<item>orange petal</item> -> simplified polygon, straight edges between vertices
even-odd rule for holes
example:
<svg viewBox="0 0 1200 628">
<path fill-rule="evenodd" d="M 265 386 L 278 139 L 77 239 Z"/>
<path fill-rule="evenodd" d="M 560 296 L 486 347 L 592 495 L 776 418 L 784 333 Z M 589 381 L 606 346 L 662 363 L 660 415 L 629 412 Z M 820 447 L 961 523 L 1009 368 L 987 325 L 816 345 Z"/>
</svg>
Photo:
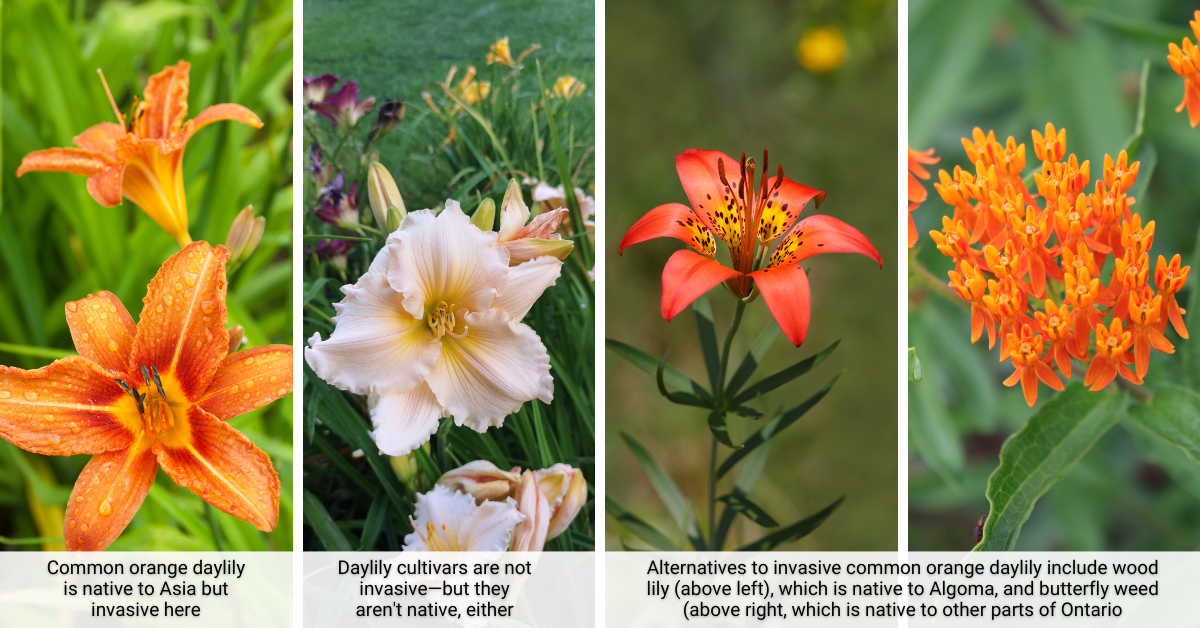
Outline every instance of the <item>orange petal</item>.
<svg viewBox="0 0 1200 628">
<path fill-rule="evenodd" d="M 82 357 L 70 356 L 39 369 L 30 371 L 9 367 L 0 367 L 0 436 L 27 451 L 50 455 L 96 454 L 126 448 L 133 442 L 134 432 L 129 428 L 141 425 L 135 401 L 119 387 L 99 365 Z"/>
<path fill-rule="evenodd" d="M 280 488 L 278 475 L 273 468 L 269 458 L 241 433 L 197 406 L 188 410 L 187 418 L 173 429 L 160 435 L 152 447 L 160 465 L 179 485 L 190 489 L 217 509 L 254 524 L 258 529 L 270 532 L 277 523 Z"/>
<path fill-rule="evenodd" d="M 76 481 L 69 500 L 65 516 L 64 535 L 67 551 L 100 551 L 108 547 L 123 531 L 137 512 L 156 476 L 158 467 L 147 436 L 130 447 L 93 456 Z"/>
<path fill-rule="evenodd" d="M 661 312 L 664 318 L 669 321 L 699 297 L 718 284 L 732 277 L 740 275 L 737 271 L 687 249 L 680 249 L 673 254 L 663 269 L 662 284 Z"/>
<path fill-rule="evenodd" d="M 103 170 L 91 176 L 87 182 L 87 188 L 89 193 L 97 202 L 106 207 L 113 207 L 121 204 L 125 164 L 119 164 Z"/>
<path fill-rule="evenodd" d="M 148 287 L 134 341 L 128 371 L 137 384 L 142 384 L 141 367 L 157 366 L 170 397 L 172 388 L 179 390 L 190 400 L 199 399 L 208 388 L 227 353 L 228 333 L 224 328 L 226 320 L 226 282 L 224 267 L 229 255 L 224 246 L 212 247 L 202 241 L 188 245 L 165 262 Z"/>
<path fill-rule="evenodd" d="M 1036 402 L 1038 394 L 1038 379 L 1033 369 L 1028 367 L 1021 367 L 1018 369 L 1021 374 L 1021 381 L 1024 397 L 1029 407 L 1033 407 Z"/>
<path fill-rule="evenodd" d="M 82 356 L 110 370 L 125 374 L 128 366 L 128 361 L 136 328 L 131 316 L 117 297 L 110 292 L 102 291 L 95 295 L 89 295 L 84 299 L 66 304 L 66 318 L 76 348 Z"/>
<path fill-rule="evenodd" d="M 25 156 L 16 173 L 17 178 L 30 171 L 42 171 L 65 172 L 81 175 L 91 176 L 100 172 L 112 165 L 105 155 L 93 150 L 78 148 L 51 148 L 32 152 Z"/>
<path fill-rule="evenodd" d="M 811 302 L 809 282 L 803 269 L 797 264 L 767 268 L 751 273 L 757 287 L 761 293 L 771 313 L 788 339 L 798 347 L 804 342 L 811 315 Z"/>
<path fill-rule="evenodd" d="M 191 243 L 188 228 L 187 204 L 182 175 L 183 147 L 186 143 L 186 136 L 180 135 L 173 140 L 139 140 L 128 144 L 129 158 L 125 166 L 124 179 L 120 186 L 121 193 L 136 204 L 149 216 L 180 243 L 181 247 Z"/>
<path fill-rule="evenodd" d="M 104 153 L 110 156 L 113 163 L 119 160 L 118 152 L 119 140 L 128 134 L 122 125 L 111 122 L 104 122 L 93 126 L 73 138 L 73 143 L 82 148 Z"/>
<path fill-rule="evenodd" d="M 160 139 L 169 137 L 179 131 L 187 112 L 187 101 L 189 86 L 189 63 L 181 60 L 177 65 L 167 67 L 149 78 L 144 94 L 145 100 L 138 107 L 134 124 L 139 137 L 149 139 Z"/>
<path fill-rule="evenodd" d="M 220 419 L 225 420 L 258 408 L 291 392 L 293 383 L 293 348 L 285 345 L 271 345 L 243 350 L 228 355 L 219 368 L 204 397 L 196 402 L 200 407 Z"/>
<path fill-rule="evenodd" d="M 200 113 L 193 121 L 192 133 L 212 123 L 225 120 L 229 120 L 246 124 L 256 129 L 262 128 L 263 124 L 260 118 L 250 110 L 242 105 L 230 103 L 224 103 L 211 106 Z"/>
</svg>

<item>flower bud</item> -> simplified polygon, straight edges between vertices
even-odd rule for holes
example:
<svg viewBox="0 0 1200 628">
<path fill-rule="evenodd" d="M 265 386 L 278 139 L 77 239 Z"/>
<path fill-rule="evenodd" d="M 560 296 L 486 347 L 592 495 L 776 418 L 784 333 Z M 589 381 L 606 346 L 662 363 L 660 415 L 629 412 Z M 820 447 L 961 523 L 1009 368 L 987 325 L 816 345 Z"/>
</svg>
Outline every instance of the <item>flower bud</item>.
<svg viewBox="0 0 1200 628">
<path fill-rule="evenodd" d="M 402 218 L 401 213 L 394 207 L 392 207 L 387 210 L 386 226 L 388 232 L 391 233 L 399 229 Z"/>
<path fill-rule="evenodd" d="M 230 228 L 225 245 L 230 253 L 230 264 L 245 260 L 253 253 L 261 239 L 265 226 L 265 218 L 254 216 L 252 204 L 243 209 L 234 220 Z"/>
<path fill-rule="evenodd" d="M 414 452 L 401 456 L 389 457 L 389 461 L 397 478 L 407 486 L 412 487 L 419 470 L 419 466 Z M 423 447 L 427 453 L 429 450 L 429 445 L 427 441 Z"/>
<path fill-rule="evenodd" d="M 370 164 L 368 179 L 368 191 L 370 203 L 377 225 L 381 227 L 387 226 L 389 233 L 395 230 L 406 213 L 404 203 L 397 186 L 389 171 L 379 162 L 375 161 Z M 398 217 L 395 227 L 389 226 L 389 212 L 392 208 L 398 212 Z"/>
<path fill-rule="evenodd" d="M 227 349 L 227 353 L 232 353 L 240 349 L 244 339 L 244 328 L 240 325 L 234 325 L 227 329 L 229 339 Z"/>
<path fill-rule="evenodd" d="M 545 256 L 553 256 L 560 260 L 566 260 L 573 250 L 573 242 L 569 240 L 557 239 L 524 238 L 502 243 L 508 249 L 510 256 L 510 265 L 516 265 L 535 258 Z"/>
<path fill-rule="evenodd" d="M 477 460 L 445 473 L 438 479 L 437 483 L 472 496 L 478 504 L 486 500 L 503 501 L 512 495 L 521 478 L 517 473 L 503 471 L 487 460 Z"/>
<path fill-rule="evenodd" d="M 495 202 L 489 198 L 485 198 L 480 204 L 474 213 L 471 217 L 471 223 L 483 231 L 491 231 L 494 227 L 496 208 Z"/>
<path fill-rule="evenodd" d="M 378 110 L 376 120 L 368 135 L 366 146 L 391 132 L 405 116 L 406 106 L 404 99 L 385 101 Z"/>
<path fill-rule="evenodd" d="M 561 486 L 560 493 L 557 499 L 552 500 L 548 498 L 551 508 L 551 517 L 548 528 L 547 540 L 553 539 L 565 531 L 569 526 L 587 500 L 587 486 L 581 470 L 572 468 L 560 463 L 550 469 L 536 473 L 553 472 L 559 467 L 565 467 L 565 473 L 561 473 L 562 477 L 557 483 Z M 555 483 L 548 476 L 544 481 L 539 478 L 539 488 Z M 547 489 L 554 487 L 546 486 Z"/>
<path fill-rule="evenodd" d="M 535 472 L 526 470 L 521 476 L 515 495 L 518 511 L 525 516 L 524 520 L 513 528 L 510 550 L 516 552 L 541 551 L 547 539 L 550 518 L 550 507 L 548 501 L 539 491 Z"/>
</svg>

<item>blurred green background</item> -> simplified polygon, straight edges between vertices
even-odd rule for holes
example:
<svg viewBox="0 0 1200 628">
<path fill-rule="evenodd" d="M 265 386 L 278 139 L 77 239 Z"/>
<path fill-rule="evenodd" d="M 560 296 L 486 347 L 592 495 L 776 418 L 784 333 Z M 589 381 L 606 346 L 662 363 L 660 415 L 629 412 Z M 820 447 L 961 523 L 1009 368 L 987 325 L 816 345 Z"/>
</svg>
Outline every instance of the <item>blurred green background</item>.
<svg viewBox="0 0 1200 628">
<path fill-rule="evenodd" d="M 95 70 L 103 70 L 119 107 L 125 112 L 150 75 L 182 59 L 190 61 L 189 119 L 213 103 L 234 102 L 250 107 L 265 122 L 261 130 L 224 121 L 199 131 L 185 148 L 184 173 L 192 239 L 223 243 L 235 214 L 250 203 L 266 221 L 265 235 L 252 257 L 229 275 L 229 324 L 242 324 L 251 346 L 292 341 L 291 54 L 292 4 L 289 0 L 267 0 L 111 2 L 24 0 L 2 4 L 2 193 L 0 211 L 0 343 L 0 363 L 30 369 L 75 352 L 65 320 L 64 303 L 104 289 L 116 293 L 136 320 L 147 285 L 167 257 L 179 250 L 178 244 L 131 202 L 105 209 L 87 194 L 84 176 L 37 172 L 16 179 L 14 173 L 24 155 L 36 149 L 70 146 L 72 137 L 114 116 Z M 292 396 L 228 421 L 269 455 L 282 483 L 279 524 L 270 535 L 211 507 L 162 472 L 126 532 L 110 548 L 116 550 L 290 550 L 292 546 Z M 62 536 L 62 513 L 74 481 L 89 457 L 37 456 L 0 440 L 0 538 L 0 549 L 37 549 L 41 544 L 12 545 L 11 540 Z"/>
<path fill-rule="evenodd" d="M 1030 131 L 1051 122 L 1067 129 L 1067 151 L 1091 162 L 1092 181 L 1100 174 L 1105 152 L 1116 156 L 1132 133 L 1143 60 L 1150 60 L 1145 122 L 1134 210 L 1157 225 L 1151 257 L 1179 255 L 1196 270 L 1196 235 L 1200 217 L 1200 129 L 1191 129 L 1186 114 L 1173 112 L 1182 98 L 1183 81 L 1167 64 L 1167 42 L 1181 43 L 1196 5 L 1194 0 L 1030 0 L 1005 4 L 981 0 L 911 0 L 909 69 L 910 145 L 916 149 L 935 148 L 942 161 L 931 168 L 928 199 L 914 214 L 920 236 L 917 260 L 942 279 L 952 264 L 934 248 L 928 234 L 950 210 L 931 187 L 939 169 L 970 168 L 959 140 L 976 127 L 995 130 L 1001 142 L 1011 135 L 1027 146 L 1027 173 L 1041 167 L 1032 150 Z M 913 448 L 909 468 L 909 548 L 916 550 L 970 549 L 978 517 L 989 511 L 985 491 L 1004 439 L 1022 426 L 1033 411 L 1025 404 L 1019 387 L 1006 388 L 1000 384 L 1013 370 L 982 342 L 971 347 L 969 316 L 959 306 L 918 288 L 910 292 L 909 344 L 916 347 L 926 373 L 922 384 L 909 384 L 910 431 L 930 443 L 922 453 Z M 1126 420 L 1107 433 L 1072 471 L 1040 500 L 1018 541 L 1020 550 L 1194 550 L 1200 542 L 1200 467 Z M 1175 356 L 1154 353 L 1146 385 L 1179 380 L 1188 342 L 1168 333 L 1178 350 Z M 1194 271 L 1179 303 L 1186 308 L 1198 278 Z M 1039 407 L 1053 391 L 1042 386 Z M 1200 319 L 1188 316 L 1190 329 Z"/>
<path fill-rule="evenodd" d="M 796 406 L 844 368 L 847 372 L 831 394 L 775 440 L 766 470 L 750 497 L 785 524 L 816 512 L 844 493 L 847 501 L 813 534 L 782 550 L 896 550 L 897 474 L 895 268 L 897 232 L 895 176 L 897 124 L 897 4 L 888 1 L 699 3 L 676 0 L 652 2 L 613 0 L 607 4 L 606 74 L 606 335 L 659 356 L 672 347 L 671 362 L 698 381 L 707 381 L 690 309 L 668 324 L 659 313 L 662 266 L 681 243 L 668 239 L 639 244 L 617 258 L 616 247 L 625 231 L 649 209 L 668 202 L 687 202 L 674 167 L 674 155 L 692 147 L 760 157 L 764 146 L 789 178 L 829 193 L 819 212 L 847 221 L 867 235 L 883 255 L 884 270 L 862 256 L 826 255 L 809 259 L 814 311 L 806 344 L 797 350 L 781 337 L 755 375 L 760 378 L 815 353 L 840 337 L 843 343 L 812 374 L 767 395 L 759 410 Z M 618 432 L 628 432 L 647 447 L 674 479 L 702 521 L 707 507 L 708 456 L 711 437 L 703 411 L 672 405 L 660 397 L 653 378 L 611 352 L 606 353 L 606 493 L 630 511 L 666 530 L 672 521 Z M 848 53 L 844 66 L 818 76 L 800 67 L 792 52 L 807 28 L 834 25 L 846 34 Z M 739 360 L 770 318 L 761 299 L 748 307 L 732 353 Z M 735 303 L 721 287 L 710 292 L 720 340 L 728 329 Z M 742 520 L 730 535 L 734 548 L 762 536 L 765 530 Z M 736 443 L 762 425 L 731 415 L 729 429 Z M 621 525 L 609 518 L 606 548 L 621 550 Z"/>
</svg>

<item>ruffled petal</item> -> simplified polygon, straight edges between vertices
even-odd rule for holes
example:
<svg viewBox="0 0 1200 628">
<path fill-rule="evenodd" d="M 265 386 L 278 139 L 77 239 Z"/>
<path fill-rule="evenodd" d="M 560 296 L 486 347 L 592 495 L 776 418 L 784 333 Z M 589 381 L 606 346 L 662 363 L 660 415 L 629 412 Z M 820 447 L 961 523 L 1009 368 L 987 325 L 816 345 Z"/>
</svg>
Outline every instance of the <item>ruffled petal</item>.
<svg viewBox="0 0 1200 628">
<path fill-rule="evenodd" d="M 404 537 L 404 551 L 431 551 L 451 549 L 458 550 L 459 528 L 476 510 L 475 500 L 469 496 L 453 491 L 442 485 L 435 485 L 433 489 L 423 494 L 418 494 L 414 512 L 413 524 L 414 532 Z M 432 538 L 427 537 L 432 529 Z"/>
<path fill-rule="evenodd" d="M 517 235 L 517 239 L 528 238 L 533 238 L 548 239 L 554 234 L 562 220 L 568 216 L 569 210 L 565 208 L 561 208 L 543 213 L 536 216 L 530 221 L 528 225 L 524 226 Z"/>
<path fill-rule="evenodd" d="M 201 408 L 220 419 L 227 420 L 263 406 L 290 393 L 293 385 L 293 348 L 286 345 L 268 345 L 235 352 L 226 356 L 203 397 L 196 402 Z"/>
<path fill-rule="evenodd" d="M 142 503 L 157 474 L 158 466 L 150 446 L 150 437 L 143 437 L 130 447 L 96 455 L 86 465 L 76 481 L 68 502 L 64 520 L 64 539 L 67 551 L 99 551 L 108 547 L 128 525 Z"/>
<path fill-rule="evenodd" d="M 479 230 L 458 207 L 448 207 L 436 216 L 431 210 L 410 212 L 403 219 L 398 230 L 389 237 L 387 246 L 390 256 L 388 280 L 392 288 L 403 295 L 403 307 L 414 317 L 424 319 L 428 311 L 443 302 L 454 308 L 475 312 L 489 309 L 495 295 L 503 290 L 508 273 L 508 252 L 498 243 L 496 234 Z"/>
<path fill-rule="evenodd" d="M 113 207 L 121 204 L 125 165 L 122 163 L 105 169 L 89 177 L 86 186 L 90 196 L 104 207 Z"/>
<path fill-rule="evenodd" d="M 277 521 L 280 490 L 279 478 L 268 457 L 241 433 L 197 406 L 189 408 L 185 421 L 177 421 L 174 428 L 160 434 L 153 446 L 154 454 L 162 468 L 180 486 L 190 489 L 215 508 L 253 524 L 259 529 L 268 532 L 274 529 Z"/>
<path fill-rule="evenodd" d="M 79 175 L 92 176 L 108 168 L 113 165 L 112 161 L 104 154 L 94 150 L 78 148 L 51 148 L 32 152 L 25 156 L 15 175 L 19 177 L 28 172 L 37 171 L 65 172 Z"/>
<path fill-rule="evenodd" d="M 509 313 L 514 321 L 518 322 L 524 318 L 533 304 L 547 288 L 554 285 L 561 272 L 562 262 L 554 257 L 547 256 L 537 258 L 510 268 L 507 283 L 502 293 L 497 296 L 492 305 Z"/>
<path fill-rule="evenodd" d="M 814 215 L 800 221 L 792 232 L 781 242 L 771 258 L 769 266 L 778 266 L 798 263 L 814 255 L 825 253 L 856 253 L 864 255 L 874 260 L 882 267 L 882 257 L 867 237 L 854 227 L 836 218 L 825 215 Z"/>
<path fill-rule="evenodd" d="M 200 240 L 187 246 L 169 258 L 162 266 L 147 288 L 127 371 L 136 384 L 142 385 L 141 367 L 156 366 L 167 389 L 180 390 L 190 401 L 200 398 L 208 388 L 228 351 L 228 333 L 224 327 L 226 320 L 226 279 L 224 269 L 229 253 L 223 246 L 212 247 Z"/>
<path fill-rule="evenodd" d="M 503 502 L 487 501 L 480 505 L 462 525 L 459 532 L 459 541 L 464 551 L 505 551 L 509 547 L 514 527 L 522 521 L 523 515 L 516 508 L 513 500 L 510 498 Z"/>
<path fill-rule="evenodd" d="M 99 152 L 107 156 L 107 160 L 113 164 L 117 163 L 120 159 L 118 154 L 119 140 L 127 136 L 127 132 L 122 125 L 111 122 L 104 122 L 95 125 L 73 138 L 73 143 L 82 148 Z"/>
<path fill-rule="evenodd" d="M 401 456 L 406 455 L 427 442 L 433 433 L 437 431 L 443 411 L 428 385 L 421 383 L 411 391 L 371 397 L 370 414 L 374 430 L 371 434 L 381 452 L 390 456 Z"/>
<path fill-rule="evenodd" d="M 144 93 L 144 101 L 139 104 L 133 124 L 139 137 L 150 139 L 160 139 L 169 137 L 179 131 L 187 115 L 188 107 L 189 76 L 190 64 L 181 60 L 177 65 L 167 67 L 149 78 Z"/>
<path fill-rule="evenodd" d="M 136 401 L 111 379 L 111 374 L 95 363 L 82 357 L 74 356 L 58 360 L 46 367 L 29 371 L 0 365 L 0 437 L 27 451 L 49 455 L 97 454 L 126 448 L 132 444 L 141 424 Z"/>
<path fill-rule="evenodd" d="M 640 218 L 626 233 L 618 247 L 618 256 L 628 246 L 661 237 L 674 237 L 686 243 L 697 252 L 711 258 L 715 253 L 715 242 L 710 231 L 691 208 L 678 203 L 669 203 L 652 209 Z"/>
<path fill-rule="evenodd" d="M 389 247 L 384 247 L 376 257 L 367 273 L 363 274 L 355 285 L 341 288 L 346 297 L 334 306 L 338 313 L 333 319 L 336 326 L 328 340 L 322 341 L 319 334 L 314 334 L 304 354 L 308 364 L 323 380 L 339 388 L 358 394 L 396 394 L 416 388 L 431 372 L 442 348 L 423 318 L 414 318 L 402 305 L 402 296 L 389 286 L 386 269 L 390 264 Z"/>
<path fill-rule="evenodd" d="M 805 341 L 811 313 L 811 308 L 809 284 L 805 271 L 798 265 L 791 265 L 766 268 L 750 274 L 763 296 L 765 302 L 787 338 L 797 347 Z"/>
<path fill-rule="evenodd" d="M 136 329 L 133 319 L 119 299 L 110 292 L 102 291 L 75 302 L 68 302 L 65 307 L 66 319 L 76 348 L 80 355 L 112 371 L 122 374 L 126 371 Z"/>
<path fill-rule="evenodd" d="M 553 398 L 553 380 L 549 373 L 549 359 L 546 349 L 535 332 L 526 325 L 515 322 L 507 312 L 494 308 L 484 312 L 470 313 L 465 318 L 467 330 L 464 338 L 443 337 L 442 354 L 427 381 L 440 404 L 458 425 L 467 425 L 480 433 L 490 426 L 500 426 L 507 415 L 517 411 L 523 403 L 536 398 L 550 404 Z"/>
<path fill-rule="evenodd" d="M 525 203 L 518 182 L 513 178 L 507 187 L 501 205 L 501 224 L 499 234 L 500 241 L 510 241 L 520 237 L 520 232 L 524 229 L 529 218 L 529 210 Z"/>
<path fill-rule="evenodd" d="M 664 266 L 663 275 L 663 287 L 661 303 L 661 312 L 664 318 L 669 321 L 681 312 L 697 298 L 721 282 L 740 274 L 735 270 L 724 266 L 718 262 L 685 249 L 675 252 Z"/>
</svg>

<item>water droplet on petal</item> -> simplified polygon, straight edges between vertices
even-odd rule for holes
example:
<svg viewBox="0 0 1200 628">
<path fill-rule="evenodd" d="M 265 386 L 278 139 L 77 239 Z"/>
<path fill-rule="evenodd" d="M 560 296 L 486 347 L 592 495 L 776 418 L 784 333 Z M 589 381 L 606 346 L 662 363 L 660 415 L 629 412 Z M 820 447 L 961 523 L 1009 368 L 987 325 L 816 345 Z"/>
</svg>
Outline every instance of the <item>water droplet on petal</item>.
<svg viewBox="0 0 1200 628">
<path fill-rule="evenodd" d="M 253 364 L 254 362 L 254 358 L 252 357 L 248 357 L 244 360 L 244 364 L 248 366 Z"/>
<path fill-rule="evenodd" d="M 236 394 L 239 390 L 239 386 L 234 384 L 231 388 L 231 392 L 232 394 Z"/>
<path fill-rule="evenodd" d="M 98 303 L 94 303 L 93 305 L 93 309 L 96 310 L 100 310 L 102 306 Z"/>
<path fill-rule="evenodd" d="M 84 500 L 82 496 L 78 496 L 75 498 L 75 502 L 78 503 L 82 503 Z M 74 523 L 73 521 L 72 524 Z"/>
<path fill-rule="evenodd" d="M 82 523 L 81 530 L 85 532 L 86 532 L 88 528 L 88 526 L 85 522 L 83 525 Z"/>
<path fill-rule="evenodd" d="M 77 310 L 77 304 L 74 302 L 66 302 L 66 307 L 69 311 L 74 312 L 78 311 Z"/>
<path fill-rule="evenodd" d="M 116 351 L 118 348 L 117 344 L 115 340 L 110 338 L 108 341 L 107 345 L 110 351 Z"/>
<path fill-rule="evenodd" d="M 94 317 L 90 316 L 88 316 L 86 320 L 88 324 L 93 324 L 94 322 Z"/>
<path fill-rule="evenodd" d="M 156 306 L 156 312 L 158 313 L 162 313 L 164 310 L 162 304 L 160 304 Z"/>
<path fill-rule="evenodd" d="M 175 285 L 175 290 L 177 291 L 181 291 L 183 287 L 182 283 L 176 282 Z"/>
<path fill-rule="evenodd" d="M 11 392 L 7 390 L 0 390 L 0 399 L 7 399 L 11 397 Z"/>
<path fill-rule="evenodd" d="M 108 317 L 108 313 L 106 312 L 102 312 L 101 315 L 100 314 L 102 320 L 106 320 Z"/>
<path fill-rule="evenodd" d="M 53 414 L 48 414 L 44 417 L 46 422 L 52 423 L 56 420 Z"/>
<path fill-rule="evenodd" d="M 275 383 L 277 380 L 278 379 L 277 376 L 271 376 L 269 380 L 271 383 Z"/>
<path fill-rule="evenodd" d="M 24 394 L 25 399 L 29 401 L 37 401 L 38 397 L 38 393 L 35 391 L 26 391 Z"/>
<path fill-rule="evenodd" d="M 70 422 L 70 428 L 72 432 L 73 433 L 78 434 L 81 430 L 81 429 L 76 423 L 72 422 L 71 424 Z"/>
<path fill-rule="evenodd" d="M 201 303 L 201 309 L 205 314 L 210 314 L 214 311 L 217 302 L 214 300 L 206 300 Z"/>
<path fill-rule="evenodd" d="M 113 510 L 111 505 L 110 500 L 107 499 L 101 503 L 98 510 L 99 514 L 103 516 L 107 516 L 111 515 Z"/>
<path fill-rule="evenodd" d="M 169 306 L 173 305 L 173 298 L 170 294 L 163 296 L 163 300 L 167 306 Z"/>
<path fill-rule="evenodd" d="M 81 336 L 82 340 L 85 341 L 85 342 L 89 340 L 89 334 L 85 331 Z"/>
<path fill-rule="evenodd" d="M 184 282 L 190 287 L 195 286 L 198 276 L 194 273 L 183 273 Z"/>
<path fill-rule="evenodd" d="M 245 386 L 248 390 L 254 386 L 254 381 L 252 380 L 248 380 L 245 385 Z"/>
</svg>

